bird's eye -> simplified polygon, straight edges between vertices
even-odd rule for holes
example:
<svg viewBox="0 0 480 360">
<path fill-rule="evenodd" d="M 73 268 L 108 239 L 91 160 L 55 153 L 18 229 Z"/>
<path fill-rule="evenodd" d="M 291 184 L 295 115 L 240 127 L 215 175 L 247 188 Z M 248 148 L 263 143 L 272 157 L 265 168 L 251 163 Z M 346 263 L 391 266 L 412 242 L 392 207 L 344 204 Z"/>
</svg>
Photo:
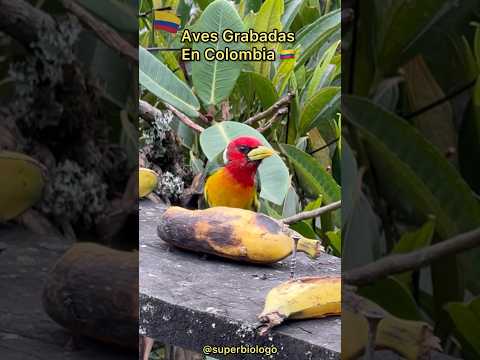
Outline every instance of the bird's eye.
<svg viewBox="0 0 480 360">
<path fill-rule="evenodd" d="M 238 148 L 238 150 L 242 153 L 247 154 L 250 150 L 250 148 L 249 147 L 244 145 L 240 145 Z"/>
</svg>

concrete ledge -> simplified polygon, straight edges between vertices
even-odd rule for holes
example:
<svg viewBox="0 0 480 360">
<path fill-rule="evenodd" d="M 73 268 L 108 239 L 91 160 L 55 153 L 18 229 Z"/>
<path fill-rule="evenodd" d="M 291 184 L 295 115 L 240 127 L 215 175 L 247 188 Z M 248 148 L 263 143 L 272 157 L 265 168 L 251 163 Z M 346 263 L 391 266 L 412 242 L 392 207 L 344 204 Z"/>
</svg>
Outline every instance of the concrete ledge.
<svg viewBox="0 0 480 360">
<path fill-rule="evenodd" d="M 272 356 L 247 355 L 211 356 L 221 359 L 282 359 L 297 360 L 340 359 L 341 321 L 339 317 L 301 321 L 290 321 L 273 330 L 269 336 L 261 337 L 257 335 L 254 327 L 257 322 L 256 315 L 262 311 L 265 296 L 270 289 L 289 278 L 289 258 L 273 265 L 267 266 L 244 264 L 173 248 L 158 238 L 156 228 L 157 220 L 163 208 L 150 202 L 141 202 L 140 207 L 140 332 L 161 342 L 179 346 L 202 353 L 202 349 L 205 345 L 216 346 L 275 346 L 278 352 Z M 340 274 L 340 259 L 329 255 L 323 255 L 314 262 L 300 253 L 297 257 L 296 276 Z"/>
</svg>

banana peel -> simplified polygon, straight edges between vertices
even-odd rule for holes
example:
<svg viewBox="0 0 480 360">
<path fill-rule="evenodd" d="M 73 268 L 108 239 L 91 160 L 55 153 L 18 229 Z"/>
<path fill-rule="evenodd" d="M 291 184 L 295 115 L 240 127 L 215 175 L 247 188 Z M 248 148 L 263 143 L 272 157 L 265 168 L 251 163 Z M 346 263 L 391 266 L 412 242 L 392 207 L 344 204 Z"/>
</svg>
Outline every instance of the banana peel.
<svg viewBox="0 0 480 360">
<path fill-rule="evenodd" d="M 8 151 L 0 151 L 0 167 L 2 175 L 0 177 L 0 222 L 9 220 L 15 218 L 31 207 L 41 199 L 42 194 L 45 183 L 43 172 L 43 166 L 34 159 L 26 155 L 20 153 Z"/>
<path fill-rule="evenodd" d="M 337 276 L 331 276 L 303 277 L 290 280 L 281 284 L 270 290 L 266 297 L 264 309 L 257 317 L 262 324 L 259 328 L 259 333 L 262 337 L 267 334 L 271 328 L 280 324 L 286 319 L 299 319 L 320 318 L 328 316 L 339 315 L 341 312 L 341 278 L 338 274 Z"/>
<path fill-rule="evenodd" d="M 224 207 L 215 207 L 203 210 L 190 210 L 179 207 L 170 207 L 161 215 L 157 229 L 159 237 L 166 242 L 183 249 L 211 254 L 239 261 L 268 264 L 276 262 L 285 258 L 291 254 L 293 249 L 293 242 L 290 229 L 281 223 L 263 214 L 243 209 Z M 312 258 L 316 258 L 324 250 L 319 241 L 302 237 L 298 242 L 297 251 L 303 252 Z"/>
<path fill-rule="evenodd" d="M 342 359 L 348 360 L 358 358 L 364 351 L 367 345 L 368 341 L 369 324 L 367 318 L 368 314 L 376 314 L 377 319 L 381 318 L 378 324 L 375 340 L 375 349 L 389 349 L 396 352 L 406 359 L 411 360 L 429 358 L 430 352 L 434 350 L 441 351 L 440 340 L 433 335 L 433 331 L 430 325 L 426 322 L 401 319 L 392 315 L 373 302 L 350 292 L 345 291 L 342 313 Z"/>
<path fill-rule="evenodd" d="M 142 198 L 147 196 L 157 187 L 158 183 L 158 177 L 156 173 L 152 170 L 145 168 L 139 168 L 139 197 Z"/>
</svg>

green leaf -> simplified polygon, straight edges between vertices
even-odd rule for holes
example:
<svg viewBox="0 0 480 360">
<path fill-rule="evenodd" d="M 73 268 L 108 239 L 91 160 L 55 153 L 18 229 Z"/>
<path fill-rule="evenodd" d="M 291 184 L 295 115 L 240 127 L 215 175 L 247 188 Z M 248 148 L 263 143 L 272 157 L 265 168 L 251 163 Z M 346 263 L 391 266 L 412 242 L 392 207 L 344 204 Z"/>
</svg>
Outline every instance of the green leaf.
<svg viewBox="0 0 480 360">
<path fill-rule="evenodd" d="M 262 103 L 262 107 L 265 109 L 269 108 L 278 99 L 278 95 L 271 81 L 267 78 L 257 73 L 253 72 L 242 72 L 241 76 L 245 76 L 249 78 L 251 86 L 253 86 L 253 90 Z"/>
<path fill-rule="evenodd" d="M 480 357 L 480 337 L 478 336 L 480 333 L 480 298 L 477 298 L 469 303 L 450 303 L 446 305 L 446 309 L 455 325 L 456 330 L 460 336 L 462 344 L 468 349 L 475 352 L 476 357 Z"/>
<path fill-rule="evenodd" d="M 196 1 L 198 4 L 201 10 L 205 10 L 208 6 L 209 5 L 214 1 L 212 0 L 196 0 Z"/>
<path fill-rule="evenodd" d="M 437 222 L 437 230 L 443 238 L 474 228 L 480 223 L 480 206 L 473 196 L 472 191 L 454 168 L 436 148 L 423 138 L 419 132 L 400 117 L 385 110 L 375 105 L 369 100 L 351 96 L 343 96 L 342 101 L 342 110 L 349 121 L 362 131 L 368 143 L 375 149 L 376 156 L 385 161 L 389 170 L 388 179 L 390 185 L 396 184 L 404 190 L 398 195 L 403 197 L 425 217 L 431 214 L 435 215 Z"/>
<path fill-rule="evenodd" d="M 477 165 L 480 157 L 480 76 L 475 85 L 472 98 L 470 102 L 466 113 L 463 119 L 459 134 L 459 162 L 461 173 L 475 192 L 480 193 L 480 170 Z"/>
<path fill-rule="evenodd" d="M 300 30 L 296 35 L 296 46 L 300 49 L 298 58 L 296 64 L 297 67 L 304 63 L 318 50 L 325 44 L 338 40 L 340 33 L 340 10 L 335 10 L 319 18 L 314 22 Z"/>
<path fill-rule="evenodd" d="M 305 0 L 286 0 L 285 3 L 285 11 L 281 19 L 281 21 L 283 25 L 283 31 L 289 31 L 290 27 L 290 26 L 301 8 L 302 8 L 302 5 Z"/>
<path fill-rule="evenodd" d="M 284 4 L 283 0 L 266 0 L 262 5 L 256 17 L 255 21 L 254 30 L 257 32 L 270 32 L 276 29 L 281 32 L 282 28 L 281 17 L 284 11 Z M 268 78 L 270 74 L 271 61 L 261 61 L 254 64 L 255 71 Z M 278 43 L 255 43 L 251 45 L 258 48 L 266 47 L 268 49 L 278 49 Z"/>
<path fill-rule="evenodd" d="M 139 78 L 140 84 L 154 94 L 161 100 L 173 106 L 187 115 L 193 117 L 197 117 L 200 104 L 188 86 L 177 77 L 159 60 L 145 49 L 141 47 L 139 49 Z"/>
<path fill-rule="evenodd" d="M 199 32 L 218 33 L 218 42 L 195 42 L 192 49 L 200 52 L 200 61 L 194 61 L 192 65 L 192 78 L 195 89 L 199 97 L 205 105 L 216 105 L 229 96 L 234 87 L 242 67 L 242 62 L 238 61 L 207 61 L 204 56 L 204 51 L 208 48 L 212 48 L 216 51 L 224 51 L 227 47 L 231 50 L 241 50 L 246 48 L 243 43 L 227 43 L 223 41 L 222 36 L 224 30 L 230 29 L 236 32 L 240 32 L 244 31 L 244 25 L 235 8 L 231 3 L 225 0 L 217 0 L 207 6 L 195 26 L 195 31 Z"/>
<path fill-rule="evenodd" d="M 387 185 L 396 201 L 402 201 L 415 211 L 416 217 L 425 219 L 430 215 L 434 215 L 437 220 L 436 227 L 441 240 L 479 226 L 480 220 L 480 207 L 471 190 L 455 169 L 435 147 L 421 136 L 417 130 L 401 118 L 375 105 L 371 101 L 353 96 L 343 96 L 342 101 L 342 109 L 344 114 L 353 125 L 360 129 L 374 157 L 372 157 L 377 174 L 386 176 L 378 180 Z M 464 292 L 463 284 L 460 278 L 459 268 L 454 256 L 432 265 L 432 279 L 436 304 L 436 314 L 440 320 L 446 318 L 442 313 L 442 306 L 447 302 L 463 298 Z"/>
<path fill-rule="evenodd" d="M 300 119 L 299 129 L 298 131 L 299 135 L 303 135 L 313 128 L 317 127 L 322 120 L 330 120 L 338 109 L 340 102 L 340 87 L 327 87 L 318 91 L 304 106 Z"/>
<path fill-rule="evenodd" d="M 444 16 L 452 12 L 456 5 L 452 2 L 441 0 L 426 0 L 419 2 L 412 2 L 407 0 L 403 0 L 390 7 L 390 11 L 383 16 L 384 24 L 384 28 L 379 30 L 378 52 L 376 58 L 376 64 L 386 72 L 390 72 L 403 62 L 417 42 L 426 32 Z M 397 30 L 402 28 L 402 31 Z"/>
<path fill-rule="evenodd" d="M 341 251 L 342 247 L 341 240 L 341 229 L 337 229 L 333 231 L 327 231 L 326 234 L 327 237 L 330 245 L 334 251 L 334 255 L 337 256 L 341 256 Z"/>
<path fill-rule="evenodd" d="M 304 190 L 311 195 L 315 197 L 323 196 L 324 204 L 328 204 L 340 200 L 340 187 L 334 180 L 331 175 L 322 168 L 318 161 L 316 161 L 313 157 L 291 145 L 285 144 L 281 144 L 280 147 L 281 151 L 287 156 L 294 166 L 299 176 L 304 182 Z"/>
<path fill-rule="evenodd" d="M 322 81 L 327 74 L 328 67 L 330 64 L 338 46 L 339 42 L 335 42 L 325 53 L 315 69 L 315 70 L 309 83 L 306 91 L 305 100 L 310 99 L 314 95 Z"/>
<path fill-rule="evenodd" d="M 424 247 L 430 245 L 434 235 L 435 226 L 435 222 L 433 219 L 426 222 L 421 228 L 414 231 L 403 234 L 398 243 L 397 242 L 392 250 L 392 254 L 396 254 L 407 253 Z M 412 270 L 404 273 L 396 275 L 395 278 L 399 281 L 403 283 L 408 289 L 411 289 L 412 281 Z"/>
<path fill-rule="evenodd" d="M 307 238 L 314 239 L 318 239 L 317 235 L 310 224 L 305 221 L 301 221 L 294 224 L 289 225 L 290 228 L 299 233 L 303 236 Z"/>
<path fill-rule="evenodd" d="M 213 159 L 224 150 L 230 141 L 239 136 L 253 136 L 260 140 L 265 146 L 272 147 L 261 133 L 249 126 L 238 122 L 224 121 L 208 128 L 200 134 L 200 144 L 203 151 L 209 160 Z M 277 154 L 263 160 L 258 170 L 258 175 L 261 187 L 260 197 L 268 200 L 276 204 L 281 205 L 284 200 L 290 185 L 290 180 L 288 170 L 281 158 Z"/>
<path fill-rule="evenodd" d="M 407 253 L 424 247 L 429 245 L 432 239 L 434 234 L 435 224 L 435 220 L 429 220 L 419 229 L 415 231 L 405 233 L 395 245 L 392 250 L 392 254 L 396 254 Z"/>
<path fill-rule="evenodd" d="M 414 299 L 408 290 L 404 285 L 391 277 L 376 281 L 374 284 L 359 288 L 359 294 L 373 301 L 391 314 L 403 319 L 412 320 L 423 320 Z M 395 302 L 391 300 L 395 298 Z"/>
</svg>

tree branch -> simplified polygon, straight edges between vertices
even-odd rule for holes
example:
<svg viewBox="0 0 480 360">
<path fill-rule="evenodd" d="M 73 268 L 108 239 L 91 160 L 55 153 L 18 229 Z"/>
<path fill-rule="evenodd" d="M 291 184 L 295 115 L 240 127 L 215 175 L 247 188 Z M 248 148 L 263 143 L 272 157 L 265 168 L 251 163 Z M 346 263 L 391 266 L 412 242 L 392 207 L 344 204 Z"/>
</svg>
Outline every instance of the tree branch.
<svg viewBox="0 0 480 360">
<path fill-rule="evenodd" d="M 148 102 L 139 99 L 139 115 L 144 119 L 151 123 L 154 122 L 156 117 L 161 116 L 161 111 L 148 103 Z M 204 128 L 194 122 L 184 114 L 172 106 L 165 103 L 166 108 L 174 113 L 177 118 L 186 125 L 194 130 L 198 132 L 203 132 Z"/>
<path fill-rule="evenodd" d="M 36 8 L 24 0 L 0 0 L 0 7 L 1 11 L 0 16 L 0 30 L 8 34 L 13 38 L 17 40 L 27 47 L 33 42 L 37 40 L 39 31 L 43 27 L 55 29 L 55 20 L 48 14 L 41 10 Z"/>
<path fill-rule="evenodd" d="M 165 103 L 166 108 L 173 112 L 179 119 L 183 123 L 191 128 L 196 131 L 201 132 L 205 129 L 191 120 L 191 119 L 181 112 L 174 107 L 169 104 Z"/>
<path fill-rule="evenodd" d="M 277 120 L 281 119 L 284 115 L 288 113 L 288 109 L 289 108 L 283 107 L 279 109 L 273 116 L 264 126 L 260 127 L 257 129 L 259 132 L 263 132 L 272 127 Z"/>
<path fill-rule="evenodd" d="M 407 271 L 416 270 L 428 265 L 434 261 L 446 256 L 452 256 L 458 253 L 480 246 L 480 228 L 456 236 L 452 238 L 421 249 L 404 254 L 391 255 L 369 264 L 351 270 L 344 273 L 343 278 L 345 283 L 353 285 L 365 285 L 394 274 L 401 273 Z"/>
<path fill-rule="evenodd" d="M 268 109 L 253 116 L 247 119 L 244 123 L 248 125 L 250 125 L 262 119 L 268 118 L 272 116 L 282 108 L 288 105 L 294 97 L 295 95 L 292 93 L 288 93 L 287 95 L 280 99 L 269 108 Z"/>
<path fill-rule="evenodd" d="M 309 211 L 305 211 L 297 214 L 290 217 L 285 218 L 281 220 L 284 224 L 292 224 L 300 221 L 317 217 L 323 214 L 340 208 L 341 206 L 341 201 L 337 201 L 337 202 L 332 203 L 314 210 Z"/>
<path fill-rule="evenodd" d="M 138 50 L 127 41 L 120 36 L 115 30 L 103 22 L 98 20 L 80 5 L 71 0 L 61 0 L 62 3 L 65 9 L 77 16 L 79 20 L 87 26 L 97 34 L 99 38 L 103 40 L 107 45 L 133 61 L 134 63 L 138 63 Z"/>
</svg>

